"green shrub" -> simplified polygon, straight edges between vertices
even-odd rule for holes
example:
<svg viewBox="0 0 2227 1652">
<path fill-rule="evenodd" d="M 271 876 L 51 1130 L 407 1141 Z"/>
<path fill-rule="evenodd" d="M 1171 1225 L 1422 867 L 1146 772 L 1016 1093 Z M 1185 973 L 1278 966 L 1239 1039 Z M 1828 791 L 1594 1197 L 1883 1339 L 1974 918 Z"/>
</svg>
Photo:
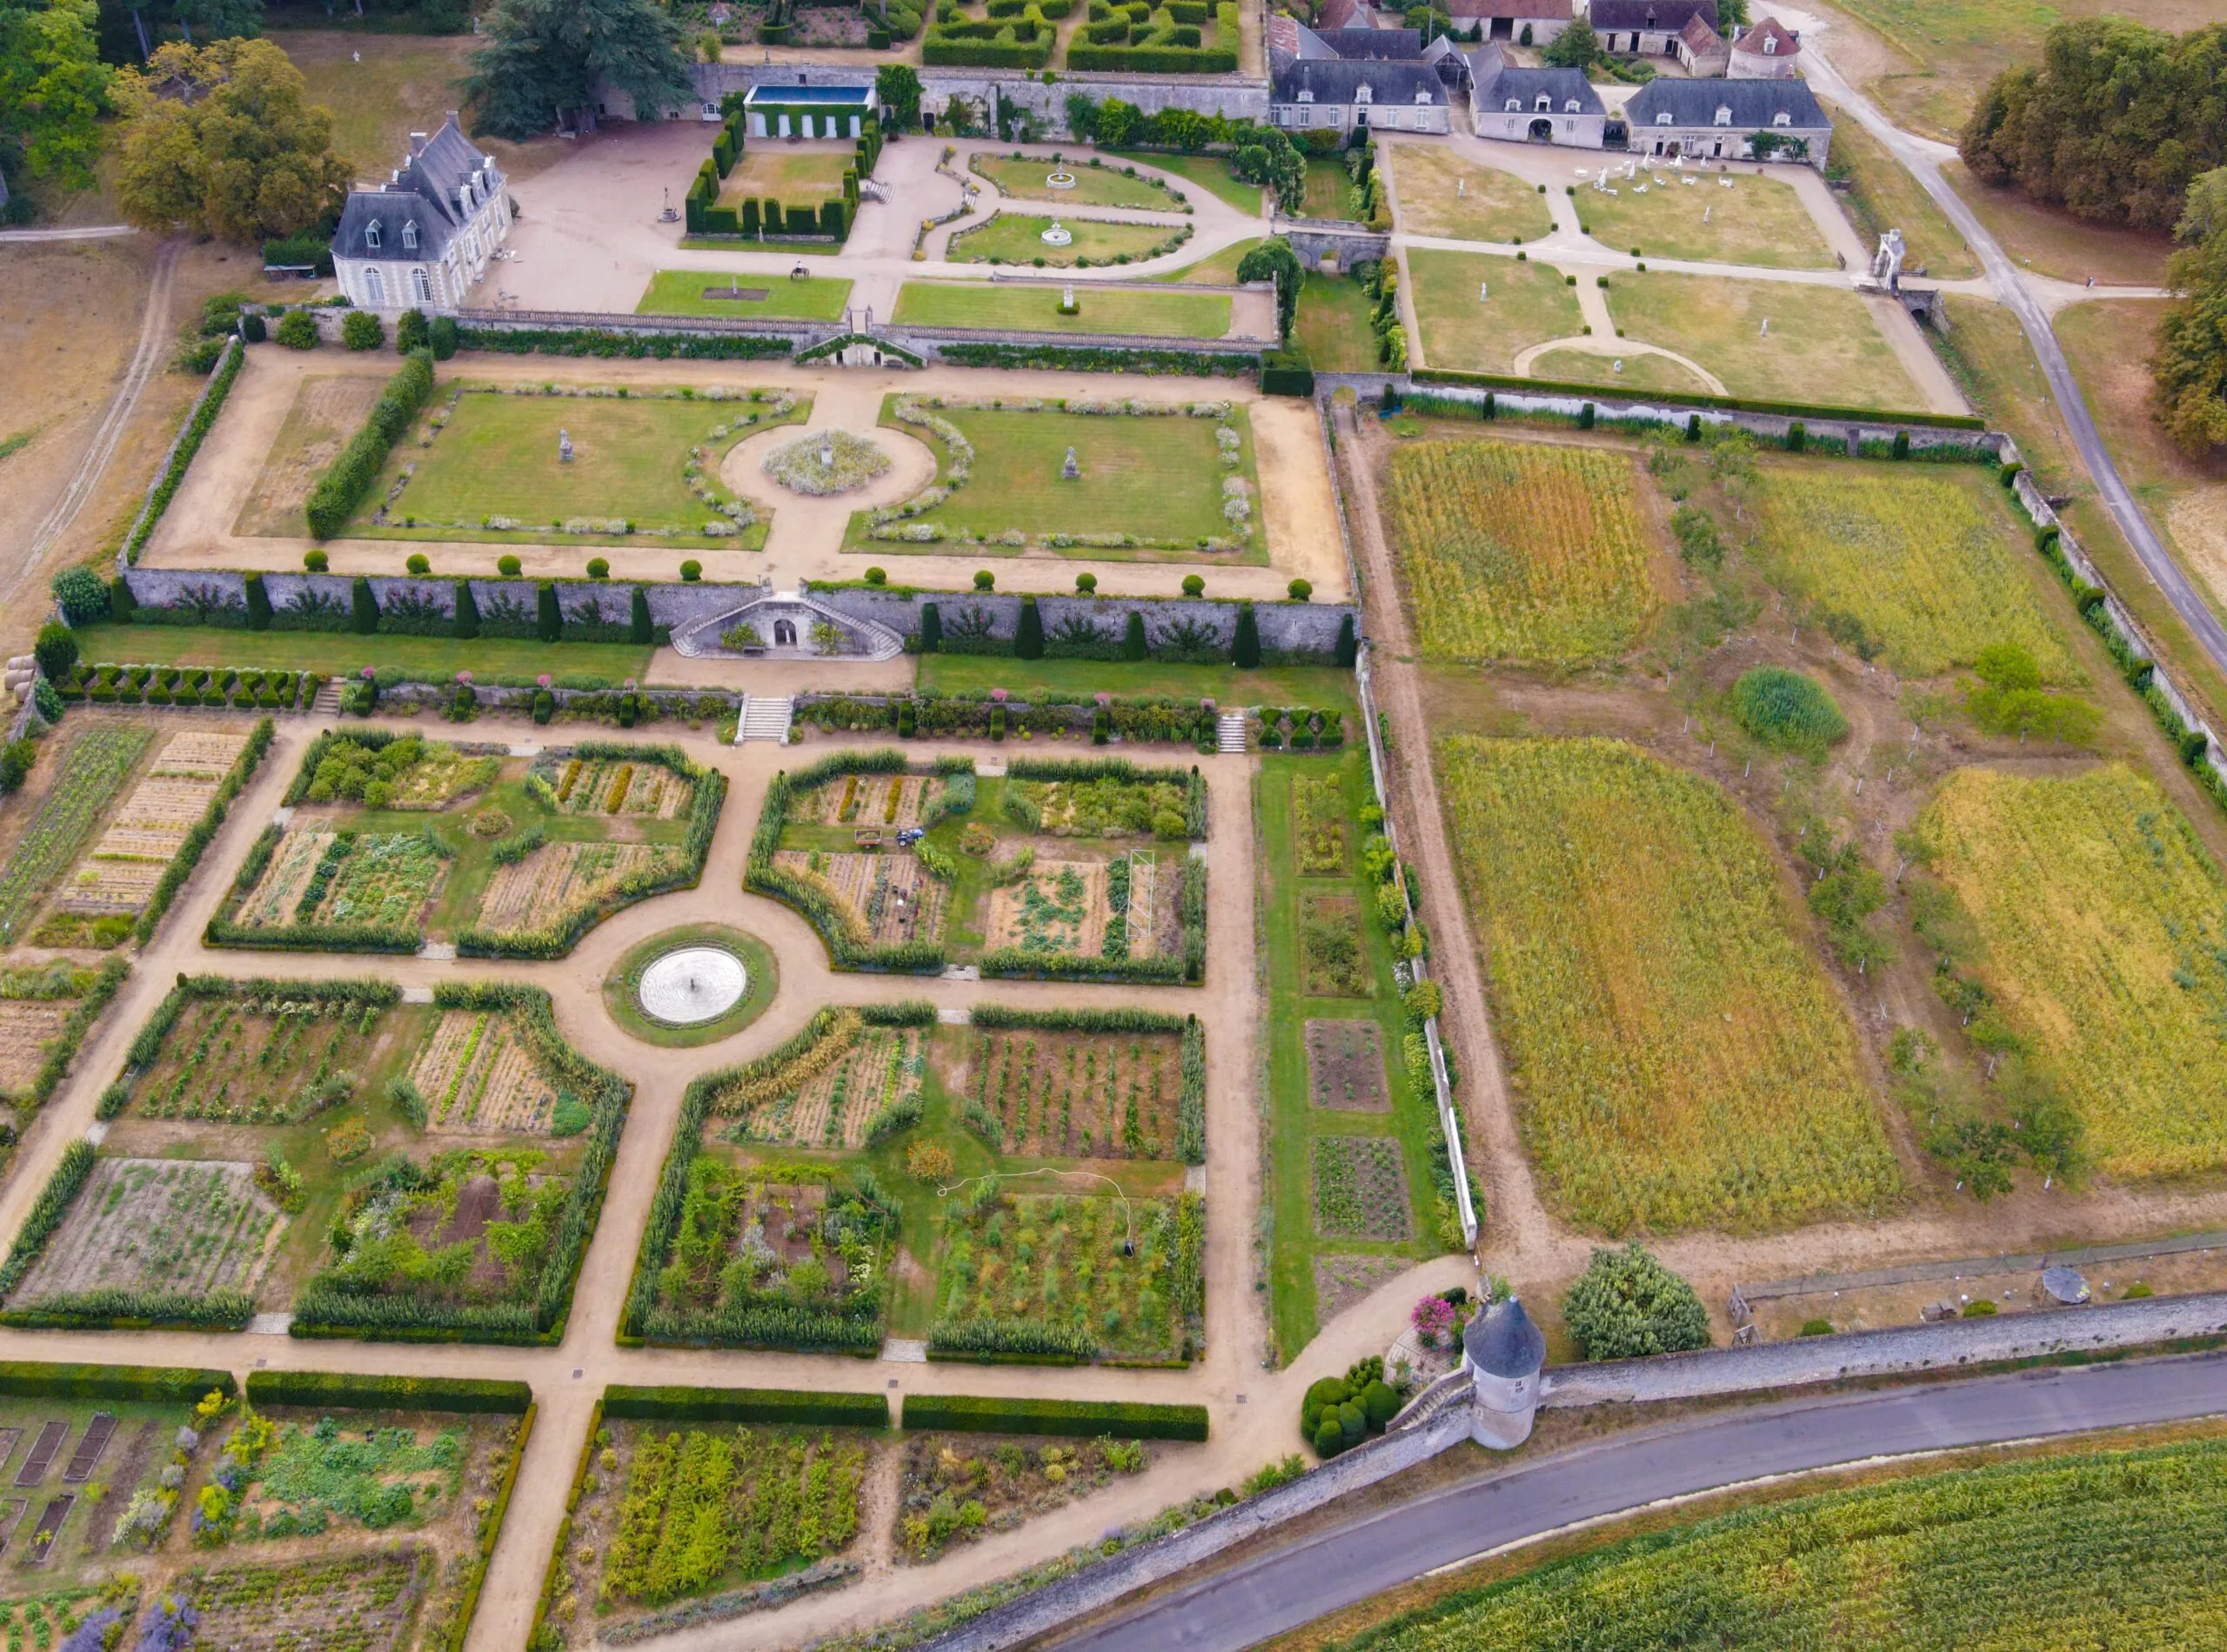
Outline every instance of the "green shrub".
<svg viewBox="0 0 2227 1652">
<path fill-rule="evenodd" d="M 468 1378 L 422 1377 L 363 1373 L 257 1369 L 249 1374 L 245 1390 L 250 1405 L 259 1408 L 280 1405 L 509 1415 L 522 1415 L 533 1400 L 530 1385 L 522 1381 Z"/>
<path fill-rule="evenodd" d="M 192 1404 L 214 1390 L 230 1398 L 238 1393 L 237 1382 L 230 1371 L 84 1363 L 0 1361 L 0 1394 L 23 1397 Z"/>
<path fill-rule="evenodd" d="M 1730 693 L 1734 718 L 1747 733 L 1768 747 L 1818 756 L 1850 732 L 1845 718 L 1826 690 L 1809 676 L 1779 666 L 1759 666 L 1744 672 L 1735 682 Z"/>
<path fill-rule="evenodd" d="M 1085 1400 L 1036 1400 L 986 1396 L 908 1395 L 904 1401 L 902 1426 L 907 1428 L 1073 1436 L 1109 1435 L 1127 1439 L 1160 1439 L 1201 1441 L 1208 1437 L 1208 1412 L 1203 1405 L 1102 1401 Z"/>
<path fill-rule="evenodd" d="M 604 1415 L 614 1418 L 706 1422 L 759 1423 L 796 1426 L 839 1426 L 884 1430 L 893 1425 L 886 1394 L 670 1386 L 612 1385 L 605 1391 Z"/>
<path fill-rule="evenodd" d="M 295 309 L 289 311 L 279 319 L 272 335 L 278 344 L 286 348 L 301 351 L 314 349 L 320 340 L 316 320 L 305 310 Z"/>
<path fill-rule="evenodd" d="M 357 351 L 380 349 L 385 342 L 385 329 L 378 317 L 369 311 L 353 309 L 344 317 L 341 328 L 342 341 L 347 351 Z"/>
<path fill-rule="evenodd" d="M 1564 1296 L 1563 1308 L 1567 1328 L 1588 1360 L 1619 1359 L 1705 1348 L 1711 1342 L 1706 1310 L 1690 1284 L 1664 1267 L 1635 1241 L 1622 1250 L 1595 1248 L 1586 1270 Z"/>
</svg>

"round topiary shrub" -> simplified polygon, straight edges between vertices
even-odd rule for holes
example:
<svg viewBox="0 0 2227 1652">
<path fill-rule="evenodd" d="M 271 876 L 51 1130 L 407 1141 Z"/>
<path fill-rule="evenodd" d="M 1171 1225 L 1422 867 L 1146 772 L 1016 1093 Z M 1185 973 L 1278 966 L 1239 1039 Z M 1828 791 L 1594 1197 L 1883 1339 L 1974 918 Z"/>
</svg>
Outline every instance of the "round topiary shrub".
<svg viewBox="0 0 2227 1652">
<path fill-rule="evenodd" d="M 351 311 L 344 318 L 341 330 L 344 346 L 350 351 L 377 350 L 385 344 L 385 329 L 378 317 L 366 311 Z"/>
<path fill-rule="evenodd" d="M 320 340 L 315 318 L 303 309 L 288 311 L 278 321 L 272 335 L 278 344 L 286 348 L 304 351 L 315 348 Z"/>
<path fill-rule="evenodd" d="M 589 559 L 586 565 L 587 578 L 593 580 L 602 580 L 609 578 L 610 565 L 605 558 L 597 557 Z"/>
<path fill-rule="evenodd" d="M 1287 585 L 1287 594 L 1293 601 L 1304 602 L 1309 600 L 1313 593 L 1312 583 L 1303 578 L 1292 579 Z"/>
<path fill-rule="evenodd" d="M 1097 576 L 1089 572 L 1084 572 L 1077 575 L 1075 582 L 1076 589 L 1080 594 L 1087 595 L 1094 593 L 1098 584 Z"/>
<path fill-rule="evenodd" d="M 1372 1428 L 1381 1430 L 1399 1411 L 1401 1405 L 1400 1396 L 1389 1385 L 1379 1379 L 1367 1385 L 1358 1400 Z"/>
<path fill-rule="evenodd" d="M 700 579 L 703 571 L 700 560 L 692 558 L 682 561 L 679 569 L 680 579 L 685 582 L 695 582 Z"/>
<path fill-rule="evenodd" d="M 522 559 L 515 554 L 504 554 L 498 558 L 498 571 L 504 578 L 518 578 L 522 572 Z"/>
<path fill-rule="evenodd" d="M 1181 583 L 1182 592 L 1186 597 L 1197 598 L 1203 595 L 1205 589 L 1205 582 L 1202 575 L 1192 574 L 1185 577 Z"/>
<path fill-rule="evenodd" d="M 1587 1268 L 1563 1298 L 1564 1322 L 1588 1360 L 1619 1359 L 1705 1348 L 1711 1343 L 1707 1312 L 1690 1283 L 1667 1268 L 1635 1241 L 1622 1250 L 1595 1248 Z"/>
<path fill-rule="evenodd" d="M 1770 748 L 1820 757 L 1829 746 L 1847 737 L 1850 726 L 1829 692 L 1816 680 L 1802 673 L 1777 666 L 1758 666 L 1742 674 L 1734 684 L 1730 698 L 1734 718 L 1749 736 Z"/>
<path fill-rule="evenodd" d="M 313 549 L 304 552 L 304 562 L 306 572 L 322 574 L 329 570 L 329 555 L 322 549 Z"/>
<path fill-rule="evenodd" d="M 989 570 L 977 570 L 973 577 L 973 586 L 975 591 L 986 592 L 993 590 L 995 575 Z"/>
<path fill-rule="evenodd" d="M 413 553 L 407 558 L 405 565 L 406 570 L 411 575 L 422 576 L 431 574 L 430 558 L 425 553 Z"/>
</svg>

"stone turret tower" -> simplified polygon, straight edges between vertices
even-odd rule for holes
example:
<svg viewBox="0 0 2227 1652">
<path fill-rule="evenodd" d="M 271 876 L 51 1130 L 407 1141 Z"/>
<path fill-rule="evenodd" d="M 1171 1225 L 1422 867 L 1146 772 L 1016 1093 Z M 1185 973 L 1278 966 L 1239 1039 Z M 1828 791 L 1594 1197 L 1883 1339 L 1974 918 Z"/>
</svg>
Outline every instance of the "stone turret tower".
<svg viewBox="0 0 2227 1652">
<path fill-rule="evenodd" d="M 1471 1375 L 1475 1400 L 1473 1437 L 1478 1443 L 1497 1449 L 1509 1449 L 1521 1443 L 1531 1433 L 1546 1351 L 1545 1338 L 1517 1299 L 1510 1295 L 1473 1319 L 1464 1332 L 1462 1368 Z"/>
</svg>

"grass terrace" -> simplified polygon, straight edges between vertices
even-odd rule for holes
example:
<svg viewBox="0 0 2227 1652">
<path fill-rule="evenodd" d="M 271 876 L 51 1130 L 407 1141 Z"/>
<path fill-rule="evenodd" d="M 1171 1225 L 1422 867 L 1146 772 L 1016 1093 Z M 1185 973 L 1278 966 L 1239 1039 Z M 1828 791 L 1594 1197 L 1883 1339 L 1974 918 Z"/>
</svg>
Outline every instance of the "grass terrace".
<svg viewBox="0 0 2227 1652">
<path fill-rule="evenodd" d="M 529 677 L 544 673 L 595 676 L 613 684 L 645 676 L 653 651 L 650 646 L 622 643 L 556 642 L 482 637 L 477 639 L 325 632 L 251 632 L 227 627 L 121 625 L 104 620 L 75 630 L 85 660 L 319 672 L 331 675 L 351 674 L 367 664 L 391 666 L 440 680 L 467 668 L 484 677 Z"/>
<path fill-rule="evenodd" d="M 1595 385 L 1614 391 L 1679 394 L 1710 394 L 1709 385 L 1690 369 L 1664 355 L 1636 351 L 1617 356 L 1562 347 L 1542 353 L 1529 365 L 1529 376 L 1542 380 Z"/>
<path fill-rule="evenodd" d="M 1123 697 L 1162 696 L 1189 700 L 1212 697 L 1221 706 L 1305 704 L 1351 710 L 1356 704 L 1352 672 L 1334 667 L 1264 667 L 1247 672 L 1226 665 L 1045 659 L 1030 660 L 938 652 L 920 657 L 918 687 L 922 693 L 980 696 L 1002 686 L 1017 700 L 1031 700 L 1049 693 L 1084 699 L 1102 691 Z"/>
<path fill-rule="evenodd" d="M 1317 371 L 1374 371 L 1380 366 L 1372 325 L 1372 305 L 1366 291 L 1356 279 L 1310 271 L 1304 281 L 1294 315 L 1293 336 Z"/>
<path fill-rule="evenodd" d="M 244 500 L 232 530 L 237 535 L 300 539 L 304 529 L 303 504 L 319 478 L 366 419 L 386 380 L 369 373 L 304 377 L 252 488 Z"/>
<path fill-rule="evenodd" d="M 841 318 L 853 284 L 848 279 L 822 277 L 794 278 L 787 275 L 721 277 L 707 271 L 657 271 L 635 311 L 641 314 L 830 321 Z"/>
<path fill-rule="evenodd" d="M 1180 210 L 1181 202 L 1158 179 L 1139 175 L 1133 166 L 1109 166 L 1097 156 L 1060 163 L 1033 157 L 991 156 L 978 152 L 969 157 L 968 167 L 975 175 L 991 181 L 1004 196 L 1088 206 L 1104 206 L 1165 211 Z M 1073 188 L 1053 189 L 1045 180 L 1056 171 L 1067 171 L 1075 180 Z"/>
<path fill-rule="evenodd" d="M 1237 279 L 1237 271 L 1246 255 L 1262 244 L 1258 241 L 1240 241 L 1191 264 L 1172 271 L 1138 278 L 1154 282 L 1180 282 L 1197 284 L 1219 285 L 1234 284 Z"/>
<path fill-rule="evenodd" d="M 1794 186 L 1771 177 L 1702 175 L 1646 163 L 1645 157 L 1636 177 L 1612 179 L 1609 192 L 1579 184 L 1572 199 L 1585 232 L 1611 249 L 1651 257 L 1796 269 L 1835 269 L 1835 257 Z"/>
<path fill-rule="evenodd" d="M 1443 144 L 1401 142 L 1387 145 L 1381 152 L 1389 160 L 1400 230 L 1408 234 L 1495 243 L 1532 241 L 1548 233 L 1553 221 L 1544 196 L 1515 175 L 1480 162 Z M 1324 216 L 1345 217 L 1341 194 L 1335 211 Z"/>
<path fill-rule="evenodd" d="M 1197 184 L 1225 202 L 1249 216 L 1260 215 L 1264 195 L 1261 186 L 1236 177 L 1226 156 L 1115 150 L 1107 152 L 1107 157 L 1150 167 Z"/>
<path fill-rule="evenodd" d="M 1434 367 L 1502 373 L 1511 371 L 1515 355 L 1530 345 L 1580 334 L 1584 324 L 1575 292 L 1565 285 L 1562 273 L 1544 264 L 1491 255 L 1415 249 L 1406 253 L 1412 298 L 1421 330 L 1422 359 Z M 1480 300 L 1481 285 L 1488 294 Z"/>
<path fill-rule="evenodd" d="M 1923 400 L 1876 324 L 1863 298 L 1849 291 L 1817 285 L 1794 290 L 1770 284 L 1650 271 L 1615 276 L 1608 299 L 1610 312 L 1629 336 L 1682 353 L 1716 376 L 1732 396 L 1770 399 L 1786 396 L 1791 387 L 1816 387 L 1836 405 L 1878 409 L 1922 408 Z"/>
<path fill-rule="evenodd" d="M 1183 231 L 1175 227 L 1096 220 L 1060 215 L 1059 221 L 1072 233 L 1072 241 L 1066 246 L 1053 246 L 1041 238 L 1053 222 L 1049 216 L 1000 212 L 981 225 L 953 235 L 946 253 L 952 261 L 1069 267 L 1086 258 L 1100 264 L 1135 262 L 1174 250 Z"/>
<path fill-rule="evenodd" d="M 1108 289 L 1094 283 L 1076 287 L 1077 313 L 1061 313 L 1062 289 L 1053 285 L 969 284 L 908 281 L 900 288 L 893 322 L 927 326 L 1011 328 L 1023 331 L 1129 334 L 1149 337 L 1220 338 L 1230 331 L 1232 298 L 1216 294 Z"/>
<path fill-rule="evenodd" d="M 759 140 L 748 144 L 721 185 L 718 205 L 736 206 L 746 197 L 770 198 L 788 205 L 817 205 L 824 200 L 841 197 L 843 175 L 854 163 L 854 150 L 848 144 L 816 146 L 792 145 L 779 140 Z"/>
</svg>

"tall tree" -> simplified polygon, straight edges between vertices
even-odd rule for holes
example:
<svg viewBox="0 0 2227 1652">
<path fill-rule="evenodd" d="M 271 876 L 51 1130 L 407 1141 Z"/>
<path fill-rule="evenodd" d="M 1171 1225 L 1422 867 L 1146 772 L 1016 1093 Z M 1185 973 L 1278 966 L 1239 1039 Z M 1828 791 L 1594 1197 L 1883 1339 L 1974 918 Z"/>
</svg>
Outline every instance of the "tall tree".
<svg viewBox="0 0 2227 1652">
<path fill-rule="evenodd" d="M 566 123 L 592 126 L 595 94 L 599 83 L 627 94 L 644 113 L 695 100 L 688 57 L 677 22 L 649 0 L 501 0 L 485 23 L 490 43 L 477 53 L 465 87 L 475 130 L 518 141 Z"/>
<path fill-rule="evenodd" d="M 220 39 L 257 37 L 261 33 L 263 0 L 171 0 L 167 9 L 183 39 L 189 43 L 211 43 Z"/>
<path fill-rule="evenodd" d="M 97 119 L 105 109 L 110 72 L 98 61 L 96 45 L 96 6 L 92 0 L 0 0 L 0 164 L 13 177 L 51 177 L 77 187 L 92 184 L 91 166 L 102 142 Z"/>
<path fill-rule="evenodd" d="M 2159 423 L 2184 450 L 2198 458 L 2227 445 L 2227 166 L 2203 173 L 2192 183 L 2177 235 L 2181 244 L 2169 267 L 2169 283 L 2181 296 L 2160 323 L 2153 365 L 2153 412 Z"/>
<path fill-rule="evenodd" d="M 1552 66 L 1585 69 L 1602 60 L 1604 56 L 1598 37 L 1586 17 L 1579 15 L 1542 50 L 1542 61 Z"/>
<path fill-rule="evenodd" d="M 891 125 L 893 131 L 910 130 L 919 126 L 922 87 L 918 73 L 909 64 L 895 64 L 880 66 L 876 72 L 876 101 L 890 111 Z"/>
<path fill-rule="evenodd" d="M 202 48 L 173 42 L 158 48 L 144 70 L 125 70 L 117 78 L 117 100 L 127 115 L 117 190 L 125 217 L 144 227 L 163 231 L 186 229 L 241 243 L 285 237 L 316 226 L 338 213 L 350 180 L 349 168 L 331 152 L 332 116 L 324 106 L 308 104 L 304 78 L 278 46 L 262 40 L 226 39 Z"/>
</svg>

